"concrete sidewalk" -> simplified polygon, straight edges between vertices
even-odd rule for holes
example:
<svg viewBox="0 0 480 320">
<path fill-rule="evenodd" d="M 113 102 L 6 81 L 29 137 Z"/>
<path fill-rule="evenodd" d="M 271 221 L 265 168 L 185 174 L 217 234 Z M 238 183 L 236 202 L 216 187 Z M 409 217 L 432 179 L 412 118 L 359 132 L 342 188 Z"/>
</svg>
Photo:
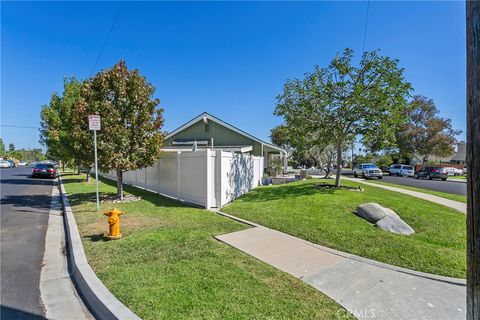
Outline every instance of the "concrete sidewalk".
<svg viewBox="0 0 480 320">
<path fill-rule="evenodd" d="M 40 287 L 41 299 L 45 309 L 45 314 L 47 319 L 66 319 L 79 320 L 94 319 L 77 293 L 69 274 L 66 255 L 64 226 L 63 221 L 63 217 L 58 187 L 54 186 L 52 190 L 52 199 L 45 244 L 45 249 L 40 279 Z"/>
<path fill-rule="evenodd" d="M 439 204 L 447 207 L 452 208 L 465 214 L 466 214 L 466 203 L 464 203 L 448 199 L 433 195 L 425 193 L 410 190 L 399 187 L 394 187 L 385 185 L 377 184 L 369 182 L 364 179 L 355 178 L 355 179 L 343 176 L 342 175 L 342 179 L 348 180 L 361 183 L 367 185 L 384 189 L 409 195 L 418 198 Z"/>
<path fill-rule="evenodd" d="M 258 226 L 249 229 L 215 237 L 226 243 L 306 282 L 332 298 L 358 318 L 407 320 L 406 319 L 458 320 L 465 319 L 466 286 L 464 280 L 421 273 L 406 269 L 388 265 L 371 260 L 326 248 L 272 229 Z"/>
</svg>

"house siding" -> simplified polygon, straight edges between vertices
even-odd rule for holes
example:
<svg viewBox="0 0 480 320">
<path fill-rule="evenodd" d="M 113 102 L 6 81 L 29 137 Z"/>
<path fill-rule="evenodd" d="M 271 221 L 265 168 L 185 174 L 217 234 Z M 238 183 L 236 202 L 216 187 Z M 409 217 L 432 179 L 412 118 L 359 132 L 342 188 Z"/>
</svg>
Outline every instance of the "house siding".
<svg viewBox="0 0 480 320">
<path fill-rule="evenodd" d="M 201 120 L 196 123 L 175 134 L 174 136 L 166 140 L 165 141 L 165 145 L 171 145 L 172 141 L 176 139 L 186 139 L 207 140 L 214 139 L 213 146 L 235 146 L 239 145 L 252 146 L 253 148 L 252 153 L 257 156 L 262 156 L 261 151 L 261 144 L 238 133 L 232 130 L 212 121 L 208 121 L 209 129 L 208 133 L 205 132 L 205 123 Z"/>
</svg>

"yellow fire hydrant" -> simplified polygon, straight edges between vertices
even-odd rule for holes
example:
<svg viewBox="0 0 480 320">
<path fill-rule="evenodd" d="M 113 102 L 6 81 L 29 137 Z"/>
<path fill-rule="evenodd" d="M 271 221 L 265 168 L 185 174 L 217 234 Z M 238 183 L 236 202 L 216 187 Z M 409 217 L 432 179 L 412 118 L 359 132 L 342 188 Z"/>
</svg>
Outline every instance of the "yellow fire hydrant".
<svg viewBox="0 0 480 320">
<path fill-rule="evenodd" d="M 109 230 L 109 235 L 106 237 L 111 240 L 119 239 L 123 236 L 120 232 L 120 220 L 119 216 L 124 213 L 123 212 L 115 208 L 111 209 L 113 210 L 106 211 L 105 210 L 104 215 L 108 216 Z"/>
</svg>

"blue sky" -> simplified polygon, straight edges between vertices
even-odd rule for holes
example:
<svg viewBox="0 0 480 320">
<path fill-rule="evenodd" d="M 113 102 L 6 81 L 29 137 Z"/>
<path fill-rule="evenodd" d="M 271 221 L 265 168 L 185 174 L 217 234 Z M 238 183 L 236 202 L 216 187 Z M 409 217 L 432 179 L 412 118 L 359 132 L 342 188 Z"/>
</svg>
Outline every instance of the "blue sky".
<svg viewBox="0 0 480 320">
<path fill-rule="evenodd" d="M 362 50 L 367 2 L 193 2 L 126 2 L 95 71 L 111 66 L 123 58 L 130 68 L 137 68 L 157 89 L 156 94 L 165 110 L 165 130 L 171 131 L 200 113 L 206 111 L 262 139 L 269 141 L 269 130 L 282 120 L 272 115 L 276 97 L 287 79 L 301 76 L 315 65 L 325 66 L 338 52 L 349 46 L 358 53 Z M 89 77 L 121 2 L 33 2 L 1 2 L 1 124 L 38 127 L 40 107 L 48 103 L 52 92 L 62 92 L 63 77 L 74 75 L 81 79 Z M 381 49 L 382 54 L 399 59 L 416 92 L 434 99 L 443 116 L 451 118 L 455 128 L 465 131 L 465 11 L 463 2 L 380 2 L 370 1 L 366 50 Z M 17 148 L 38 147 L 38 130 L 13 128 L 1 126 L 1 136 L 6 144 L 13 142 Z"/>
</svg>

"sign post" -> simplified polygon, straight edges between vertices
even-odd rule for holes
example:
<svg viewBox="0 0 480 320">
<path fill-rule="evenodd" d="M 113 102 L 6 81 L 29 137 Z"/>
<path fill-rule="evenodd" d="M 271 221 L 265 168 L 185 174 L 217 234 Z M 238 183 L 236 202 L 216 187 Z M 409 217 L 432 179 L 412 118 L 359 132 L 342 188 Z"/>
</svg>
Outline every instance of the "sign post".
<svg viewBox="0 0 480 320">
<path fill-rule="evenodd" d="M 96 134 L 97 130 L 101 130 L 101 120 L 99 115 L 89 115 L 89 130 L 93 130 L 94 136 L 94 145 L 95 167 L 95 172 L 96 194 L 96 208 L 98 212 L 100 209 L 99 202 L 99 198 L 98 177 L 98 170 L 97 149 L 97 141 Z"/>
</svg>

